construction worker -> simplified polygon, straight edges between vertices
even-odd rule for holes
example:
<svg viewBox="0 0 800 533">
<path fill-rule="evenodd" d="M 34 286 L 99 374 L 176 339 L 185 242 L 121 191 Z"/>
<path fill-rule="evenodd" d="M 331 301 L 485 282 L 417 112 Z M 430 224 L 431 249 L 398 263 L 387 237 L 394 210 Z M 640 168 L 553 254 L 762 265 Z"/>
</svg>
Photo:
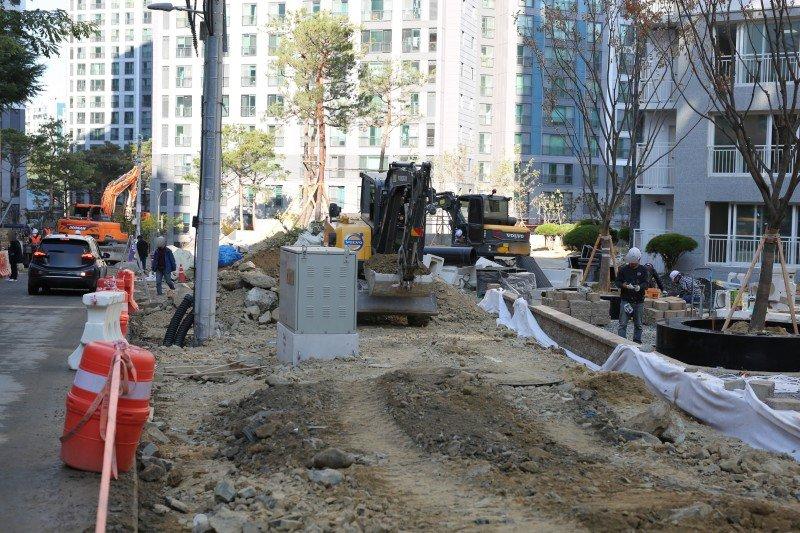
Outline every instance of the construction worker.
<svg viewBox="0 0 800 533">
<path fill-rule="evenodd" d="M 162 280 L 165 280 L 168 286 L 172 290 L 176 289 L 171 278 L 172 273 L 176 268 L 176 262 L 173 253 L 166 245 L 166 239 L 161 235 L 157 240 L 157 247 L 152 255 L 151 270 L 155 272 L 156 278 L 156 289 L 158 295 L 162 295 Z"/>
<path fill-rule="evenodd" d="M 150 245 L 144 237 L 143 235 L 138 235 L 136 243 L 136 248 L 141 264 L 142 271 L 146 273 L 147 270 L 146 265 L 147 267 L 146 261 L 149 254 Z"/>
<path fill-rule="evenodd" d="M 16 282 L 18 279 L 18 263 L 24 260 L 23 249 L 19 237 L 15 232 L 12 232 L 10 236 L 10 242 L 8 252 L 10 267 L 10 276 L 8 279 L 9 282 Z"/>
<path fill-rule="evenodd" d="M 640 264 L 641 252 L 638 248 L 632 247 L 625 256 L 625 264 L 618 270 L 615 283 L 621 292 L 618 333 L 620 337 L 626 338 L 628 321 L 633 317 L 634 327 L 633 338 L 634 342 L 641 344 L 642 338 L 642 321 L 644 310 L 644 293 L 650 282 L 650 272 L 645 266 Z"/>
<path fill-rule="evenodd" d="M 674 269 L 670 274 L 670 278 L 674 286 L 674 291 L 679 297 L 683 298 L 686 303 L 691 304 L 696 304 L 700 302 L 702 298 L 702 287 L 700 283 L 690 276 L 684 275 L 680 272 Z"/>
<path fill-rule="evenodd" d="M 661 280 L 657 273 L 653 264 L 649 263 L 644 265 L 648 269 L 650 276 L 650 281 L 649 287 L 657 288 L 663 293 L 665 293 L 665 289 Z"/>
</svg>

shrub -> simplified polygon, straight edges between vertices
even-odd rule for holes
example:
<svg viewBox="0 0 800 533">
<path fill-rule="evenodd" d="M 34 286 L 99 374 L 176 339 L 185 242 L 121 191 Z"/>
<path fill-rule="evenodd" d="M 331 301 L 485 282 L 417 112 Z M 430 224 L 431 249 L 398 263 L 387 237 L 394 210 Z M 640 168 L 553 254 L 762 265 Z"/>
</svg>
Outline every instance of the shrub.
<svg viewBox="0 0 800 533">
<path fill-rule="evenodd" d="M 546 237 L 553 237 L 559 235 L 558 231 L 560 225 L 552 223 L 543 223 L 536 227 L 534 231 L 534 235 L 542 235 Z"/>
<path fill-rule="evenodd" d="M 631 242 L 630 237 L 631 239 L 631 231 L 630 227 L 624 226 L 618 231 L 618 235 L 619 239 L 625 242 L 629 243 Z"/>
<path fill-rule="evenodd" d="M 585 226 L 587 225 L 600 226 L 600 221 L 595 219 L 582 219 L 575 224 L 578 226 Z"/>
<path fill-rule="evenodd" d="M 579 222 L 563 236 L 562 242 L 564 246 L 570 249 L 578 251 L 582 250 L 584 245 L 593 246 L 600 232 L 600 227 L 596 225 L 586 224 L 582 224 Z M 613 242 L 617 242 L 618 238 L 617 231 L 611 228 L 610 233 Z"/>
<path fill-rule="evenodd" d="M 572 223 L 564 223 L 558 225 L 557 234 L 562 237 L 567 233 L 576 227 L 576 224 Z"/>
<path fill-rule="evenodd" d="M 679 259 L 682 254 L 695 250 L 699 244 L 695 240 L 687 236 L 675 233 L 666 233 L 653 238 L 648 242 L 645 252 L 660 255 L 664 263 L 667 272 L 673 270 Z"/>
</svg>

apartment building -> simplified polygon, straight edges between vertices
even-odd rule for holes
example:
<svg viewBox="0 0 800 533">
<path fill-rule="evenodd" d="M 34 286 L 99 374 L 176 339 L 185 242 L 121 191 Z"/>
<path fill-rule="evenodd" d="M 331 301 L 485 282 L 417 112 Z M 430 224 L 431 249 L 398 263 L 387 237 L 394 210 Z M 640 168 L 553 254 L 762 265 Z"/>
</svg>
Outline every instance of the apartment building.
<svg viewBox="0 0 800 533">
<path fill-rule="evenodd" d="M 83 149 L 109 142 L 123 146 L 151 138 L 152 124 L 152 76 L 153 60 L 152 13 L 145 8 L 147 0 L 69 0 L 69 12 L 74 20 L 92 22 L 97 25 L 97 32 L 88 39 L 71 41 L 68 52 L 61 55 L 69 60 L 69 81 L 66 120 L 68 131 L 72 134 L 76 148 Z"/>
<path fill-rule="evenodd" d="M 682 270 L 709 269 L 715 277 L 725 277 L 730 271 L 742 271 L 749 265 L 765 227 L 763 201 L 752 179 L 746 171 L 741 154 L 714 122 L 699 118 L 683 98 L 674 98 L 671 106 L 674 110 L 674 126 L 665 132 L 663 149 L 674 147 L 674 151 L 654 165 L 636 184 L 636 192 L 641 198 L 640 225 L 635 231 L 634 243 L 643 247 L 654 236 L 671 231 L 690 236 L 698 242 L 698 249 L 682 257 L 679 266 Z M 766 164 L 781 151 L 773 143 L 775 118 L 770 111 L 771 107 L 762 91 L 756 91 L 756 97 L 752 98 L 754 82 L 768 88 L 774 77 L 772 55 L 764 41 L 750 37 L 744 24 L 733 21 L 728 36 L 731 53 L 720 61 L 721 68 L 729 68 L 734 79 L 734 89 L 737 100 L 748 112 L 744 122 L 749 135 Z M 796 191 L 792 199 L 790 214 L 780 231 L 784 244 L 784 253 L 791 269 L 796 269 L 800 262 L 800 196 Z M 700 86 L 701 80 L 689 78 L 682 92 L 695 108 L 704 109 L 707 104 L 707 94 Z M 752 35 L 759 36 L 759 30 L 750 28 Z M 786 63 L 783 68 L 797 68 Z M 665 94 L 671 92 L 661 87 Z"/>
<path fill-rule="evenodd" d="M 299 195 L 302 160 L 301 127 L 295 122 L 267 117 L 267 108 L 280 101 L 285 80 L 274 64 L 278 38 L 267 30 L 270 20 L 302 7 L 311 12 L 324 9 L 344 15 L 359 28 L 355 42 L 362 53 L 360 61 L 407 61 L 427 77 L 411 99 L 419 117 L 392 132 L 387 151 L 388 161 L 435 160 L 444 153 L 456 153 L 461 145 L 467 154 L 467 175 L 444 186 L 460 192 L 489 191 L 488 177 L 493 164 L 514 155 L 514 143 L 520 144 L 524 154 L 530 144 L 525 136 L 530 119 L 520 118 L 520 114 L 533 113 L 531 102 L 524 107 L 516 106 L 518 86 L 530 88 L 532 82 L 520 80 L 520 74 L 530 70 L 530 61 L 521 61 L 514 15 L 519 7 L 518 0 L 363 0 L 275 1 L 261 2 L 235 0 L 226 5 L 228 41 L 223 77 L 224 124 L 243 124 L 273 132 L 289 178 L 275 182 L 257 199 L 256 222 Z M 196 209 L 196 187 L 185 180 L 199 152 L 201 127 L 202 42 L 196 52 L 185 13 L 153 13 L 154 71 L 153 187 L 150 197 L 151 211 L 159 210 L 189 222 Z M 347 132 L 331 128 L 328 134 L 327 182 L 329 197 L 348 211 L 357 210 L 360 182 L 358 171 L 378 168 L 382 131 L 355 123 Z M 238 202 L 234 195 L 223 200 L 223 216 L 235 217 Z M 253 222 L 252 214 L 246 209 L 248 224 Z"/>
<path fill-rule="evenodd" d="M 38 132 L 43 125 L 53 120 L 65 120 L 66 106 L 66 102 L 50 99 L 44 101 L 40 100 L 33 104 L 26 106 L 25 127 L 26 133 L 31 134 Z"/>
<path fill-rule="evenodd" d="M 0 221 L 7 223 L 26 223 L 26 211 L 30 209 L 29 195 L 26 187 L 27 175 L 25 167 L 19 170 L 19 181 L 12 175 L 12 168 L 4 157 L 0 162 L 0 213 Z M 26 110 L 23 105 L 16 105 L 0 113 L 0 129 L 12 129 L 23 132 L 25 131 Z M 0 0 L 0 8 L 8 10 L 24 10 L 27 3 L 23 0 L 18 4 L 12 4 L 4 0 Z"/>
</svg>

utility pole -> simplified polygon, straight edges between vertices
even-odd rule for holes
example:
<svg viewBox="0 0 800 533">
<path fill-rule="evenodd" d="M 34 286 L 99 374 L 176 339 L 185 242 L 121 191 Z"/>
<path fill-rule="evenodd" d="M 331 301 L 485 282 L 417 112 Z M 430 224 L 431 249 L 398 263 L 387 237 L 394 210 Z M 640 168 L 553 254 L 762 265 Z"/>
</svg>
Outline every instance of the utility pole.
<svg viewBox="0 0 800 533">
<path fill-rule="evenodd" d="M 199 212 L 196 242 L 194 305 L 194 333 L 196 342 L 202 342 L 214 335 L 215 323 L 220 225 L 221 177 L 221 84 L 224 25 L 224 0 L 208 0 L 204 3 L 208 8 L 204 15 L 205 30 L 203 95 L 202 108 L 201 174 L 199 202 Z"/>
<path fill-rule="evenodd" d="M 141 234 L 142 197 L 142 170 L 141 148 L 142 138 L 139 134 L 137 142 L 137 150 L 134 159 L 135 165 L 139 167 L 139 175 L 137 179 L 136 196 L 135 218 L 136 234 L 137 236 Z"/>
</svg>

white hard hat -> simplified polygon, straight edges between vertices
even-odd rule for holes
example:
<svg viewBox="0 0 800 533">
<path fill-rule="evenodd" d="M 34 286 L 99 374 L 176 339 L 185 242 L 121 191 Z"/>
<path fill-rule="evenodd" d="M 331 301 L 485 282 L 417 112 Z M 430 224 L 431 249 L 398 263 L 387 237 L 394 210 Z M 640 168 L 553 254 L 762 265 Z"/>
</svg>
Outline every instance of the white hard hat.
<svg viewBox="0 0 800 533">
<path fill-rule="evenodd" d="M 676 281 L 675 280 L 679 275 L 680 277 L 680 272 L 676 270 L 673 270 L 670 274 L 669 276 L 672 281 Z"/>
<path fill-rule="evenodd" d="M 33 227 L 32 234 L 36 235 L 37 233 L 38 235 L 38 229 L 34 228 Z"/>
<path fill-rule="evenodd" d="M 640 250 L 636 247 L 630 248 L 625 257 L 625 262 L 638 262 L 641 258 L 642 255 Z"/>
</svg>

